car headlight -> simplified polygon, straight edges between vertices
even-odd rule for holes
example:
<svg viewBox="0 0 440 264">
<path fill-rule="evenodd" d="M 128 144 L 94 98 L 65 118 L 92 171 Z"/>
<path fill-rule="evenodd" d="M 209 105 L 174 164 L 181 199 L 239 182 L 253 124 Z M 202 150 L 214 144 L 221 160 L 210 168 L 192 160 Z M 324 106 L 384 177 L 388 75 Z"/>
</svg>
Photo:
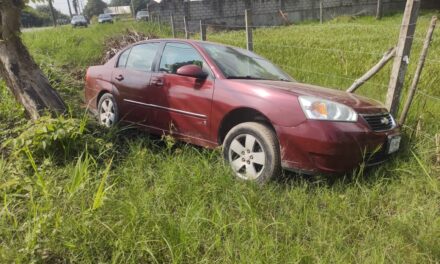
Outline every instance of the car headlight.
<svg viewBox="0 0 440 264">
<path fill-rule="evenodd" d="M 339 121 L 352 122 L 356 122 L 358 118 L 357 113 L 351 108 L 345 105 L 331 101 L 319 98 L 307 96 L 299 96 L 298 98 L 303 111 L 308 119 L 319 120 Z"/>
</svg>

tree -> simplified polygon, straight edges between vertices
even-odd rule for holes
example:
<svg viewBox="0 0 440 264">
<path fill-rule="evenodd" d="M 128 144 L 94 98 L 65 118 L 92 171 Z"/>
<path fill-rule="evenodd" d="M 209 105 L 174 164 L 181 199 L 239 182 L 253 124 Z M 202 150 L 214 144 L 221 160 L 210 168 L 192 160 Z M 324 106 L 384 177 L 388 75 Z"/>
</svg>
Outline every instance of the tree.
<svg viewBox="0 0 440 264">
<path fill-rule="evenodd" d="M 90 18 L 98 15 L 104 13 L 104 10 L 107 6 L 108 5 L 101 0 L 88 0 L 88 1 L 85 7 L 84 8 L 83 12 L 86 17 Z"/>
<path fill-rule="evenodd" d="M 55 115 L 61 114 L 66 112 L 66 106 L 60 96 L 51 86 L 47 78 L 35 62 L 22 42 L 20 36 L 20 15 L 26 4 L 24 0 L 2 0 L 0 6 L 0 75 L 5 81 L 8 87 L 14 95 L 17 101 L 22 104 L 28 116 L 34 120 L 41 116 L 45 111 Z"/>
</svg>

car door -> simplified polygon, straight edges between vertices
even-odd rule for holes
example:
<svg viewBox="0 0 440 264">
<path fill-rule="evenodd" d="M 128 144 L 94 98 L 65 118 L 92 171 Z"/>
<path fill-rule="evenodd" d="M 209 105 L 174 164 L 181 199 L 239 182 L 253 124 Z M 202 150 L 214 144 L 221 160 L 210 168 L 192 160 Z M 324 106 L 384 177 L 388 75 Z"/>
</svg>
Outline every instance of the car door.
<svg viewBox="0 0 440 264">
<path fill-rule="evenodd" d="M 163 129 L 189 142 L 201 145 L 209 144 L 210 133 L 209 133 L 212 98 L 214 86 L 214 79 L 210 69 L 201 55 L 193 46 L 185 43 L 167 42 L 163 50 L 159 65 L 159 71 L 152 74 L 151 86 L 157 89 L 161 94 L 157 96 L 156 101 L 157 109 L 160 110 L 155 120 L 156 124 Z M 204 80 L 186 76 L 181 76 L 176 74 L 178 68 L 189 64 L 194 64 L 200 66 L 209 76 Z"/>
<path fill-rule="evenodd" d="M 122 53 L 119 58 L 117 65 L 113 71 L 112 76 L 112 81 L 118 92 L 118 104 L 120 107 L 120 116 L 122 120 L 143 125 L 151 126 L 154 115 L 155 117 L 154 109 L 148 106 L 151 102 L 151 98 L 154 98 L 154 89 L 151 88 L 150 82 L 155 59 L 161 44 L 158 42 L 149 42 L 136 45 Z"/>
</svg>

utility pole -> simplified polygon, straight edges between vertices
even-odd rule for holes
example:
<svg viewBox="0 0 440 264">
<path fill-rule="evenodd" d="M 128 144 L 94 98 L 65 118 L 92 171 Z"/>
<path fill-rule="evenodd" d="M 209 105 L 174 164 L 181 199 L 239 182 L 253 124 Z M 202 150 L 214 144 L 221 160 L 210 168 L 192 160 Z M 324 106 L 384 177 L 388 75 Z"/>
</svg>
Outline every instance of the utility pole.
<svg viewBox="0 0 440 264">
<path fill-rule="evenodd" d="M 78 15 L 78 0 L 72 0 L 72 4 L 74 9 L 75 15 Z"/>
<path fill-rule="evenodd" d="M 52 0 L 48 0 L 48 2 L 52 18 L 53 22 L 53 26 L 56 27 L 57 25 L 56 18 L 52 3 Z"/>
<path fill-rule="evenodd" d="M 70 18 L 72 18 L 72 13 L 71 9 L 70 0 L 67 0 L 68 7 Z"/>
<path fill-rule="evenodd" d="M 399 108 L 399 104 L 404 83 L 406 72 L 408 68 L 409 60 L 418 17 L 420 5 L 420 0 L 407 0 L 406 6 L 402 22 L 400 34 L 395 58 L 386 99 L 386 105 L 392 115 L 397 116 Z"/>
</svg>

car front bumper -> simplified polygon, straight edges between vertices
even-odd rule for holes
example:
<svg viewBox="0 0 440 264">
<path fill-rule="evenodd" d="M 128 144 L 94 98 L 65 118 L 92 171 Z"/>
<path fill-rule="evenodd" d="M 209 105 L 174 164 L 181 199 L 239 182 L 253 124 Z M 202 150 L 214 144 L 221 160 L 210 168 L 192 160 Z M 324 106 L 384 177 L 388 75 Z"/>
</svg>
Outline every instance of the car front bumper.
<svg viewBox="0 0 440 264">
<path fill-rule="evenodd" d="M 366 125 L 361 122 L 354 123 L 308 120 L 295 127 L 289 127 L 275 126 L 276 131 L 280 142 L 281 155 L 283 168 L 308 174 L 315 174 L 319 173 L 330 174 L 341 174 L 350 172 L 357 168 L 362 164 L 369 165 L 376 165 L 386 160 L 390 155 L 388 152 L 388 146 L 389 138 L 400 135 L 400 131 L 398 127 L 384 132 L 374 132 Z"/>
</svg>

